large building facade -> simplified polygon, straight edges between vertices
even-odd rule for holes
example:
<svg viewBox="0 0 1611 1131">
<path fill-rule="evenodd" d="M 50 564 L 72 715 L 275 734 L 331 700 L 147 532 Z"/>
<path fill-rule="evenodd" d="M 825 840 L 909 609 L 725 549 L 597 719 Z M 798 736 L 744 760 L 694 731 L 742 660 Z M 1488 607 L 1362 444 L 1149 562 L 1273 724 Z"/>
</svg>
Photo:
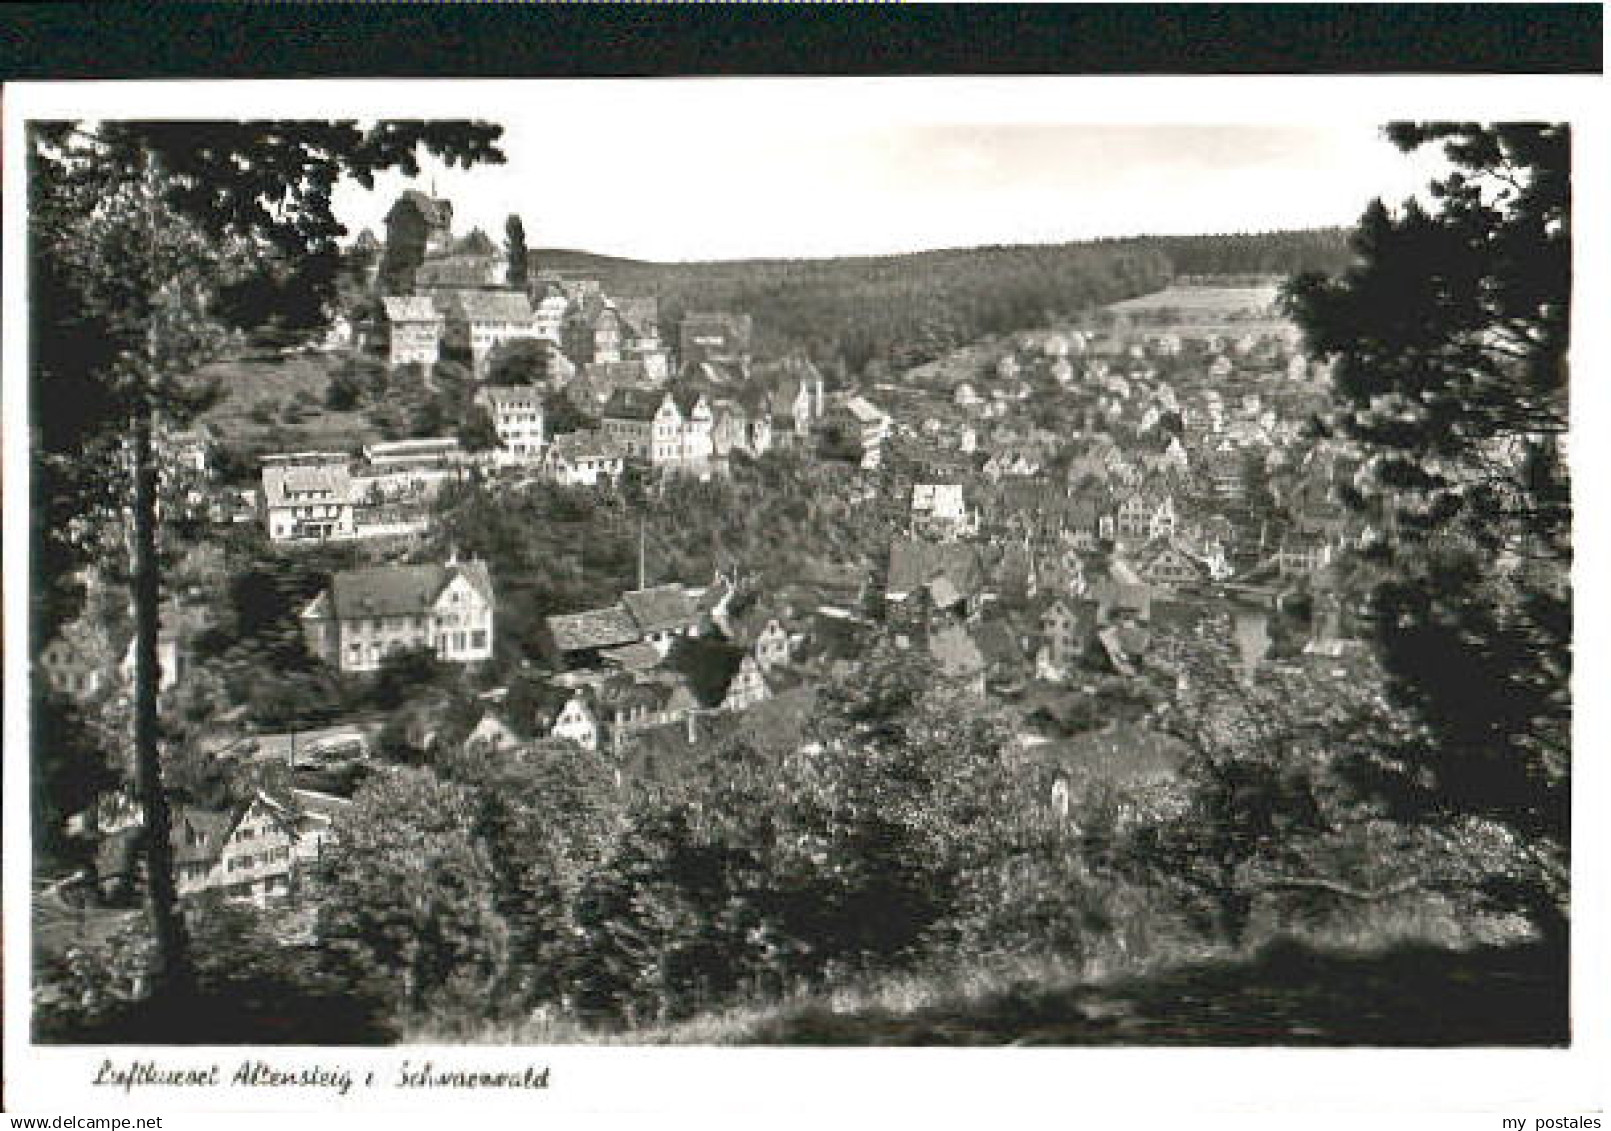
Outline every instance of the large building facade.
<svg viewBox="0 0 1611 1131">
<path fill-rule="evenodd" d="M 374 671 L 394 652 L 428 648 L 443 662 L 468 664 L 492 658 L 494 643 L 495 596 L 485 562 L 473 561 L 407 566 L 388 566 L 337 572 L 329 586 L 300 615 L 309 652 L 344 672 Z"/>
</svg>

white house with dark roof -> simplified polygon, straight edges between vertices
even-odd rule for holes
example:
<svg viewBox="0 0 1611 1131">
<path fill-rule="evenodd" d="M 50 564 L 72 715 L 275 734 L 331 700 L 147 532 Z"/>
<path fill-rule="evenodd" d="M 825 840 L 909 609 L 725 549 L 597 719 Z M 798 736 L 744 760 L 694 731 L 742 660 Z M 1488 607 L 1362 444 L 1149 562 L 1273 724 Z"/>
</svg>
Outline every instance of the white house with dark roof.
<svg viewBox="0 0 1611 1131">
<path fill-rule="evenodd" d="M 600 739 L 600 726 L 599 721 L 584 692 L 578 689 L 565 704 L 556 717 L 550 732 L 552 737 L 570 740 L 590 751 L 598 751 Z"/>
<path fill-rule="evenodd" d="M 467 355 L 475 372 L 482 373 L 488 355 L 494 347 L 504 342 L 517 339 L 535 339 L 542 336 L 530 301 L 522 291 L 461 291 L 448 300 L 443 346 L 463 356 Z"/>
<path fill-rule="evenodd" d="M 355 535 L 354 488 L 346 463 L 322 462 L 309 464 L 265 464 L 262 470 L 262 510 L 268 537 L 273 542 L 321 541 L 350 538 Z"/>
<path fill-rule="evenodd" d="M 219 890 L 228 898 L 265 905 L 293 894 L 297 872 L 317 863 L 331 834 L 334 817 L 352 804 L 345 799 L 309 790 L 292 789 L 282 797 L 261 790 L 240 812 L 217 848 L 217 859 L 200 886 Z"/>
<path fill-rule="evenodd" d="M 474 403 L 486 409 L 499 440 L 505 458 L 515 463 L 534 462 L 541 456 L 545 443 L 545 411 L 540 390 L 531 386 L 496 386 L 482 388 L 475 394 Z"/>
<path fill-rule="evenodd" d="M 411 363 L 433 364 L 439 360 L 445 324 L 443 314 L 429 296 L 388 296 L 383 299 L 386 329 L 387 361 L 393 366 Z"/>
<path fill-rule="evenodd" d="M 345 671 L 373 671 L 391 652 L 428 647 L 444 662 L 471 663 L 490 659 L 493 653 L 495 597 L 486 563 L 476 560 L 444 564 L 377 567 L 337 572 L 330 584 L 300 615 L 309 652 Z"/>
<path fill-rule="evenodd" d="M 540 466 L 543 473 L 554 482 L 569 486 L 598 486 L 601 482 L 614 483 L 621 477 L 624 462 L 622 448 L 607 436 L 594 429 L 555 435 L 541 457 Z"/>
</svg>

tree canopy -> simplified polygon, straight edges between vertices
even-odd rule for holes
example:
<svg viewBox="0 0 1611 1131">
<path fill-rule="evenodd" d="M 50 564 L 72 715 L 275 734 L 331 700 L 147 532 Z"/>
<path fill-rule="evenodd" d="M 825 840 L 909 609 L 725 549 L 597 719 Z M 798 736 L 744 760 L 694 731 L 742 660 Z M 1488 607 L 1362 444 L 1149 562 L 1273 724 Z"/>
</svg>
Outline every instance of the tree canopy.
<svg viewBox="0 0 1611 1131">
<path fill-rule="evenodd" d="M 1382 657 L 1396 698 L 1430 729 L 1431 741 L 1414 758 L 1383 757 L 1372 767 L 1375 786 L 1406 809 L 1437 817 L 1474 815 L 1503 822 L 1535 850 L 1539 886 L 1513 893 L 1544 926 L 1564 924 L 1569 827 L 1571 506 L 1566 450 L 1571 285 L 1570 136 L 1564 124 L 1397 124 L 1388 137 L 1406 151 L 1441 142 L 1451 170 L 1430 185 L 1431 206 L 1370 204 L 1353 239 L 1354 262 L 1339 276 L 1300 275 L 1287 288 L 1286 301 L 1314 352 L 1334 362 L 1335 408 L 1328 427 L 1369 459 L 1350 499 L 1386 528 L 1374 552 L 1386 578 L 1374 595 Z"/>
</svg>

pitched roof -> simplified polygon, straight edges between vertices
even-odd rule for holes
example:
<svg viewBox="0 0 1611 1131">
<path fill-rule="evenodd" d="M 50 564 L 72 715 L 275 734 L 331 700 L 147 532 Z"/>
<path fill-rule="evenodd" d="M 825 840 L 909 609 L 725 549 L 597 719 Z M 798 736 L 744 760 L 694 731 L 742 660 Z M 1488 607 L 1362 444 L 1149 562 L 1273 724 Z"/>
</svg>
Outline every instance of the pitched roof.
<svg viewBox="0 0 1611 1131">
<path fill-rule="evenodd" d="M 491 599 L 491 586 L 485 562 L 468 562 L 452 566 L 437 564 L 375 567 L 339 572 L 332 579 L 330 589 L 332 609 L 338 619 L 357 617 L 415 616 L 427 612 L 454 575 L 462 575 L 484 598 Z"/>
<path fill-rule="evenodd" d="M 262 470 L 262 480 L 265 504 L 270 507 L 300 504 L 303 500 L 288 497 L 316 493 L 326 501 L 342 503 L 351 501 L 352 489 L 351 477 L 346 465 L 267 465 Z"/>
<path fill-rule="evenodd" d="M 572 614 L 551 616 L 547 618 L 547 625 L 560 652 L 569 652 L 614 647 L 640 641 L 641 633 L 633 619 L 623 608 L 612 606 L 607 608 Z"/>
<path fill-rule="evenodd" d="M 452 287 L 475 287 L 496 285 L 502 281 L 503 271 L 501 262 L 497 259 L 480 255 L 459 254 L 425 260 L 415 271 L 415 287 L 438 285 Z"/>
<path fill-rule="evenodd" d="M 602 414 L 608 418 L 646 421 L 654 419 L 667 396 L 663 391 L 628 387 L 620 387 L 613 390 Z"/>
<path fill-rule="evenodd" d="M 641 333 L 656 327 L 659 315 L 658 298 L 654 296 L 629 296 L 617 299 L 617 307 L 624 320 L 635 330 Z"/>
<path fill-rule="evenodd" d="M 527 408 L 533 405 L 541 409 L 543 399 L 541 391 L 533 386 L 488 386 L 478 390 L 475 400 L 485 402 L 497 410 L 515 406 Z"/>
<path fill-rule="evenodd" d="M 645 384 L 648 380 L 646 366 L 640 360 L 622 360 L 620 361 L 602 361 L 586 363 L 581 368 L 582 375 L 590 379 L 608 381 L 612 387 L 621 384 Z"/>
<path fill-rule="evenodd" d="M 911 593 L 944 574 L 963 596 L 975 593 L 983 586 L 984 570 L 976 548 L 965 543 L 932 543 L 917 539 L 902 539 L 892 543 L 887 589 L 890 593 Z"/>
<path fill-rule="evenodd" d="M 302 813 L 327 818 L 331 818 L 350 809 L 352 802 L 348 799 L 317 791 L 291 787 L 288 791 L 288 798 L 291 804 Z"/>
<path fill-rule="evenodd" d="M 382 299 L 387 321 L 395 322 L 440 321 L 443 315 L 429 296 L 388 296 Z"/>
<path fill-rule="evenodd" d="M 206 862 L 216 857 L 235 822 L 235 817 L 229 812 L 181 806 L 173 814 L 171 838 L 176 863 Z"/>
<path fill-rule="evenodd" d="M 698 620 L 698 612 L 694 602 L 680 584 L 669 584 L 625 593 L 621 596 L 621 603 L 643 634 L 684 628 Z"/>
<path fill-rule="evenodd" d="M 492 258 L 501 261 L 502 257 L 498 246 L 482 228 L 476 228 L 453 244 L 452 254 L 456 257 Z"/>
<path fill-rule="evenodd" d="M 850 415 L 863 424 L 876 424 L 888 419 L 888 414 L 862 396 L 858 395 L 846 399 L 843 403 L 844 408 Z"/>
<path fill-rule="evenodd" d="M 601 650 L 601 658 L 625 671 L 640 671 L 652 669 L 660 664 L 662 658 L 659 651 L 653 644 L 641 642 L 624 644 L 616 647 Z"/>
<path fill-rule="evenodd" d="M 469 321 L 487 321 L 530 322 L 534 315 L 528 298 L 523 292 L 501 291 L 464 291 L 455 294 L 453 301 L 457 314 Z"/>
<path fill-rule="evenodd" d="M 573 462 L 585 459 L 619 459 L 622 454 L 619 446 L 595 429 L 556 434 L 550 446 L 551 458 Z"/>
<path fill-rule="evenodd" d="M 696 387 L 685 385 L 672 391 L 673 400 L 679 411 L 685 419 L 691 418 L 702 400 L 709 406 L 709 402 L 704 392 Z"/>
</svg>

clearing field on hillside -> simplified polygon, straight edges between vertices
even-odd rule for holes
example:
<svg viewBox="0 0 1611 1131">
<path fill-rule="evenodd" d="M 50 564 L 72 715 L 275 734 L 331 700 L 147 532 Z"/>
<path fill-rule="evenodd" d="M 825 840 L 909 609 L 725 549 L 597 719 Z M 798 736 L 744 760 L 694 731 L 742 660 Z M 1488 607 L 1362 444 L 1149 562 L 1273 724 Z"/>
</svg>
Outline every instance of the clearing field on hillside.
<svg viewBox="0 0 1611 1131">
<path fill-rule="evenodd" d="M 1278 316 L 1275 307 L 1277 288 L 1274 284 L 1253 286 L 1172 286 L 1160 291 L 1111 304 L 1104 309 L 1120 314 L 1154 316 L 1176 313 L 1184 320 L 1195 321 L 1229 318 L 1264 318 Z"/>
<path fill-rule="evenodd" d="M 257 354 L 216 361 L 195 372 L 197 382 L 218 378 L 224 395 L 201 419 L 223 441 L 249 444 L 270 438 L 312 448 L 346 448 L 372 431 L 361 412 L 335 412 L 325 407 L 325 396 L 337 358 L 324 355 L 272 356 Z"/>
</svg>

